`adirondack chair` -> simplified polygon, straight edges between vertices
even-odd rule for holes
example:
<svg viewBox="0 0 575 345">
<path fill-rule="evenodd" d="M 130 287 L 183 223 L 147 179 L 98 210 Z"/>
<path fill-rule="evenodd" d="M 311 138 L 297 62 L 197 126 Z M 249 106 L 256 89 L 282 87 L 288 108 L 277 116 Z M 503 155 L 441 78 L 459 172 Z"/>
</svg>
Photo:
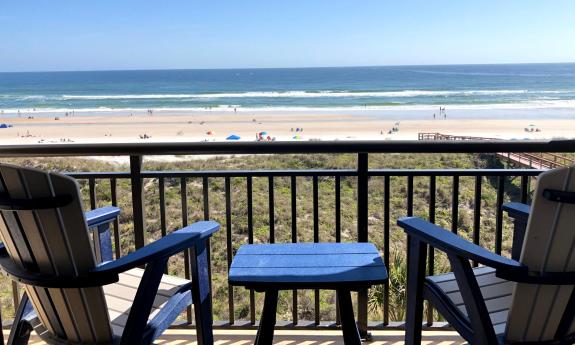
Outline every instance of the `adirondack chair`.
<svg viewBox="0 0 575 345">
<path fill-rule="evenodd" d="M 119 213 L 119 208 L 108 207 L 84 214 L 76 181 L 64 175 L 4 164 L 0 164 L 0 233 L 3 242 L 0 246 L 0 266 L 13 279 L 23 284 L 25 291 L 18 308 L 8 341 L 9 344 L 27 344 L 32 328 L 48 344 L 150 344 L 193 302 L 199 344 L 213 344 L 210 294 L 208 277 L 206 241 L 220 227 L 217 223 L 209 221 L 194 223 L 117 260 L 112 260 L 109 225 Z M 172 256 L 190 248 L 192 281 L 164 275 L 168 259 Z M 94 229 L 91 235 L 88 228 Z"/>
<path fill-rule="evenodd" d="M 409 236 L 409 249 L 407 295 L 406 344 L 420 344 L 421 338 L 423 299 L 428 300 L 463 337 L 472 344 L 575 344 L 575 166 L 547 171 L 539 176 L 531 208 L 526 205 L 515 203 L 504 204 L 504 208 L 515 221 L 512 257 L 508 258 L 497 255 L 431 223 L 418 218 L 403 218 L 397 222 Z M 453 272 L 441 275 L 425 277 L 427 245 L 447 253 Z M 470 260 L 480 263 L 478 268 L 472 268 Z"/>
</svg>

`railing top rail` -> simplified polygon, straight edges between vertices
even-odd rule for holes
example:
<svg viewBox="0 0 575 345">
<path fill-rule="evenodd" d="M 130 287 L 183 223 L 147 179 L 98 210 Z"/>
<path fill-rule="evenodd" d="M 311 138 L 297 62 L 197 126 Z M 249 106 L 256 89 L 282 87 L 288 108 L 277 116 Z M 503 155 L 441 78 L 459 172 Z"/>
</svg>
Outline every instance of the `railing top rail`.
<svg viewBox="0 0 575 345">
<path fill-rule="evenodd" d="M 399 141 L 319 141 L 297 142 L 207 142 L 187 143 L 169 142 L 155 143 L 151 142 L 145 143 L 45 144 L 21 145 L 0 145 L 0 157 L 15 157 L 64 156 L 119 156 L 142 155 L 181 155 L 185 154 L 196 155 L 219 154 L 276 154 L 299 153 L 444 153 L 482 153 L 505 152 L 575 152 L 575 140 L 554 140 L 546 141 L 516 140 L 504 141 L 421 141 L 417 140 L 409 141 L 397 140 Z"/>
<path fill-rule="evenodd" d="M 143 170 L 140 174 L 142 178 L 153 178 L 208 177 L 262 177 L 275 176 L 279 177 L 292 176 L 299 176 L 303 177 L 310 176 L 357 176 L 359 172 L 355 169 L 309 169 L 303 170 L 283 169 L 273 170 L 264 169 L 260 170 L 206 170 L 196 171 L 192 170 L 164 171 Z M 369 169 L 366 173 L 370 176 L 533 176 L 538 174 L 545 170 L 527 169 L 423 169 L 415 168 L 413 169 Z M 108 178 L 131 178 L 130 172 L 68 172 L 67 174 L 73 177 L 81 179 L 86 179 L 93 178 L 97 179 Z"/>
</svg>

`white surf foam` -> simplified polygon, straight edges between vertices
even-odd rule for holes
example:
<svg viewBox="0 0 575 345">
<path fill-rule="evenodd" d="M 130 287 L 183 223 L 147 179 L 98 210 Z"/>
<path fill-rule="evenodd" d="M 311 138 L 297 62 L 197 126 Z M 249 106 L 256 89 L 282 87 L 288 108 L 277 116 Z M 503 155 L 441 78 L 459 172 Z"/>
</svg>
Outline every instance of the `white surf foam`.
<svg viewBox="0 0 575 345">
<path fill-rule="evenodd" d="M 222 93 L 177 94 L 135 94 L 113 95 L 61 95 L 60 100 L 118 100 L 141 99 L 205 99 L 228 98 L 326 98 L 339 98 L 390 97 L 419 97 L 424 96 L 428 97 L 443 96 L 488 96 L 526 94 L 551 93 L 557 94 L 564 93 L 575 93 L 575 90 L 514 90 L 502 89 L 500 90 L 413 90 L 389 91 L 337 91 L 333 90 L 321 91 L 268 91 L 254 92 Z"/>
<path fill-rule="evenodd" d="M 341 106 L 319 107 L 288 106 L 252 107 L 241 107 L 237 105 L 222 105 L 215 107 L 153 107 L 153 112 L 168 112 L 172 113 L 181 112 L 196 112 L 200 113 L 211 112 L 217 113 L 226 112 L 234 113 L 234 109 L 240 113 L 258 112 L 337 112 L 371 110 L 392 111 L 416 111 L 420 110 L 431 111 L 435 111 L 439 108 L 440 104 L 423 104 L 421 105 L 394 105 L 372 106 Z M 536 101 L 529 101 L 518 103 L 465 104 L 448 104 L 440 105 L 445 107 L 449 110 L 494 110 L 517 109 L 575 109 L 575 100 L 540 100 Z M 120 113 L 124 114 L 133 113 L 145 113 L 150 108 L 121 108 L 100 107 L 96 108 L 47 108 L 25 109 L 0 109 L 6 114 L 15 114 L 19 111 L 23 116 L 27 116 L 37 114 L 61 114 L 73 112 L 77 114 L 94 113 Z"/>
</svg>

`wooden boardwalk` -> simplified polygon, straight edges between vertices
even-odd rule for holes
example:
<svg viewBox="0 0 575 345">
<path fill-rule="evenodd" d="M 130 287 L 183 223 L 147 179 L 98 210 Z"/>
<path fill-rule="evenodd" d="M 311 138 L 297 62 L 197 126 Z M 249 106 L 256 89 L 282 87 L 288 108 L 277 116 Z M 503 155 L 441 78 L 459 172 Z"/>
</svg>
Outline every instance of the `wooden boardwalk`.
<svg viewBox="0 0 575 345">
<path fill-rule="evenodd" d="M 273 344 L 278 345 L 343 345 L 343 339 L 340 330 L 276 330 Z M 252 345 L 256 335 L 256 330 L 220 330 L 214 330 L 215 340 L 214 345 Z M 197 344 L 194 330 L 170 329 L 154 343 L 161 345 L 176 345 Z M 456 345 L 463 344 L 466 342 L 454 332 L 450 331 L 435 331 L 424 331 L 422 345 Z M 404 344 L 404 331 L 372 331 L 373 340 L 365 344 L 371 345 L 400 345 Z M 28 345 L 47 345 L 34 334 L 33 334 Z M 8 339 L 8 331 L 4 329 L 4 338 Z"/>
<path fill-rule="evenodd" d="M 519 153 L 497 152 L 496 155 L 501 158 L 507 159 L 508 162 L 524 168 L 543 169 L 551 169 L 575 164 L 575 160 L 570 158 L 552 153 L 544 153 L 540 152 L 532 153 Z M 503 139 L 485 137 L 463 136 L 451 135 L 439 133 L 418 133 L 418 140 L 451 141 L 499 141 Z"/>
</svg>

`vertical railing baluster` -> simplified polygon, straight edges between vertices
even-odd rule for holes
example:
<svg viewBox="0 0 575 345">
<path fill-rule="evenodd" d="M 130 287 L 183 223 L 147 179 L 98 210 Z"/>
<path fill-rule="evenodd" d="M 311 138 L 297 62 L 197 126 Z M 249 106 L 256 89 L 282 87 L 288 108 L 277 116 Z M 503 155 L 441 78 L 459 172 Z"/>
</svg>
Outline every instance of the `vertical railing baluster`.
<svg viewBox="0 0 575 345">
<path fill-rule="evenodd" d="M 96 209 L 96 197 L 95 182 L 95 178 L 88 178 L 89 190 L 89 197 L 90 209 L 92 210 Z M 89 233 L 92 237 L 94 247 L 93 251 L 94 250 L 96 254 L 96 259 L 97 261 L 101 261 L 100 254 L 99 256 L 100 250 L 100 243 L 99 239 L 98 234 L 96 231 Z"/>
<path fill-rule="evenodd" d="M 121 250 L 119 230 L 119 221 L 117 216 L 113 222 L 114 245 L 115 249 L 115 255 L 116 259 L 121 258 Z M 111 196 L 111 200 L 112 206 L 118 206 L 117 197 L 117 182 L 116 178 L 110 178 Z"/>
<path fill-rule="evenodd" d="M 160 226 L 161 234 L 162 237 L 166 236 L 167 232 L 166 225 L 165 200 L 165 182 L 163 177 L 159 177 L 158 181 L 159 199 L 160 222 Z M 165 272 L 166 275 L 168 272 L 168 265 L 166 265 Z"/>
<path fill-rule="evenodd" d="M 505 183 L 504 176 L 499 176 L 498 181 L 497 191 L 496 212 L 496 230 L 495 247 L 495 251 L 497 254 L 501 254 L 502 246 L 502 232 L 503 224 L 502 226 L 503 218 L 503 214 L 502 207 L 504 195 L 504 185 Z"/>
<path fill-rule="evenodd" d="M 436 176 L 432 175 L 429 182 L 429 207 L 428 212 L 429 218 L 429 222 L 435 223 L 436 217 Z M 431 246 L 429 246 L 428 257 L 428 275 L 434 275 L 434 261 L 435 255 L 434 248 Z M 433 308 L 431 303 L 427 303 L 427 325 L 430 326 L 433 324 Z"/>
<path fill-rule="evenodd" d="M 160 215 L 160 225 L 161 235 L 162 237 L 166 236 L 167 232 L 166 220 L 165 201 L 165 181 L 163 177 L 160 177 L 158 186 L 159 190 Z"/>
<path fill-rule="evenodd" d="M 16 311 L 17 310 L 19 306 L 20 298 L 19 284 L 15 281 L 11 280 L 12 286 L 12 293 L 14 310 Z M 0 332 L 1 330 L 1 323 L 0 325 Z M 0 307 L 1 309 L 1 305 Z"/>
<path fill-rule="evenodd" d="M 202 177 L 202 186 L 203 202 L 203 206 L 204 220 L 207 220 L 206 221 L 210 219 L 209 198 L 209 180 L 207 176 Z"/>
<path fill-rule="evenodd" d="M 268 179 L 268 188 L 269 192 L 268 194 L 269 216 L 269 243 L 275 243 L 275 216 L 274 189 L 274 180 L 273 176 L 269 176 Z"/>
<path fill-rule="evenodd" d="M 180 177 L 180 191 L 181 207 L 182 227 L 186 227 L 188 224 L 188 218 L 187 195 L 187 182 L 185 177 Z M 191 278 L 190 263 L 191 252 L 189 249 L 184 251 L 184 270 L 185 278 L 189 280 Z M 190 324 L 192 323 L 192 310 L 191 306 L 188 306 L 186 312 L 187 323 Z"/>
<path fill-rule="evenodd" d="M 482 187 L 482 176 L 476 176 L 475 179 L 474 204 L 473 232 L 473 243 L 479 246 L 480 238 L 481 216 Z M 478 267 L 478 263 L 474 261 L 473 263 L 474 267 Z"/>
<path fill-rule="evenodd" d="M 143 179 L 141 178 L 142 156 L 130 156 L 130 172 L 133 215 L 134 233 L 134 238 L 135 248 L 138 249 L 145 245 L 144 225 L 145 221 L 144 216 L 144 198 Z"/>
<path fill-rule="evenodd" d="M 89 178 L 89 192 L 90 206 L 92 210 L 93 210 L 97 208 L 96 203 L 96 197 L 95 182 L 95 178 Z"/>
<path fill-rule="evenodd" d="M 313 205 L 313 239 L 314 243 L 319 243 L 319 217 L 318 194 L 318 176 L 314 175 L 312 178 L 312 183 Z M 320 292 L 317 288 L 314 291 L 314 302 L 315 322 L 316 326 L 320 324 Z"/>
<path fill-rule="evenodd" d="M 230 177 L 225 177 L 225 193 L 226 215 L 226 237 L 227 243 L 226 247 L 227 251 L 227 255 L 228 273 L 232 262 L 233 252 L 232 233 L 231 210 L 231 184 Z M 234 325 L 234 292 L 232 286 L 228 285 L 228 297 L 229 317 L 229 321 L 230 325 Z"/>
<path fill-rule="evenodd" d="M 341 177 L 339 176 L 335 176 L 335 185 L 334 187 L 335 191 L 335 240 L 337 243 L 341 242 Z M 341 317 L 340 317 L 338 300 L 336 297 L 336 325 L 341 325 Z"/>
<path fill-rule="evenodd" d="M 525 204 L 527 201 L 529 190 L 528 185 L 530 176 L 521 176 L 521 191 L 520 202 Z"/>
<path fill-rule="evenodd" d="M 369 177 L 368 158 L 369 158 L 367 153 L 358 153 L 357 160 L 357 199 L 357 216 L 358 242 L 368 242 L 368 188 Z M 357 306 L 358 316 L 357 321 L 359 333 L 363 337 L 368 337 L 368 333 L 367 329 L 368 323 L 368 289 L 358 290 L 358 301 Z"/>
<path fill-rule="evenodd" d="M 319 199 L 318 176 L 314 175 L 312 179 L 313 189 L 312 188 L 313 198 L 313 226 L 314 242 L 319 242 Z"/>
<path fill-rule="evenodd" d="M 407 199 L 406 215 L 409 217 L 413 216 L 413 184 L 414 180 L 413 176 L 409 175 L 411 176 L 407 176 L 407 189 L 406 193 Z M 406 252 L 407 262 L 409 262 L 411 246 L 410 244 L 411 242 L 411 238 L 408 234 L 406 237 Z M 408 267 L 408 277 L 409 275 L 409 265 Z"/>
<path fill-rule="evenodd" d="M 209 200 L 209 181 L 207 176 L 203 176 L 202 181 L 203 206 L 204 220 L 207 221 L 210 219 Z M 207 258 L 208 274 L 210 291 L 212 291 L 212 274 L 211 251 L 211 241 L 209 237 L 206 242 Z M 213 292 L 210 296 L 210 301 L 213 305 L 212 300 L 213 302 Z"/>
<path fill-rule="evenodd" d="M 389 268 L 390 260 L 389 250 L 390 246 L 390 176 L 386 175 L 384 178 L 384 254 L 384 261 L 385 267 Z M 384 284 L 383 309 L 384 313 L 383 317 L 383 321 L 384 325 L 389 325 L 389 282 L 387 279 Z"/>
<path fill-rule="evenodd" d="M 246 179 L 247 206 L 247 210 L 248 244 L 254 244 L 253 229 L 253 186 L 252 177 L 248 176 Z M 250 294 L 250 323 L 254 326 L 256 317 L 255 312 L 255 297 L 254 290 L 250 289 L 249 296 Z"/>
<path fill-rule="evenodd" d="M 291 239 L 292 243 L 297 243 L 297 179 L 294 174 L 291 178 Z M 298 322 L 298 292 L 295 288 L 292 292 L 292 320 L 294 327 Z"/>
<path fill-rule="evenodd" d="M 458 212 L 459 208 L 459 176 L 455 175 L 453 178 L 452 201 L 452 208 L 451 212 L 452 216 L 451 221 L 451 231 L 456 234 L 458 230 L 458 222 L 459 216 Z"/>
<path fill-rule="evenodd" d="M 336 175 L 335 180 L 335 187 L 334 185 L 335 193 L 335 234 L 336 242 L 341 242 L 341 177 Z"/>
<path fill-rule="evenodd" d="M 414 181 L 414 177 L 410 175 L 407 178 L 407 216 L 409 217 L 413 216 L 413 207 Z"/>
</svg>

